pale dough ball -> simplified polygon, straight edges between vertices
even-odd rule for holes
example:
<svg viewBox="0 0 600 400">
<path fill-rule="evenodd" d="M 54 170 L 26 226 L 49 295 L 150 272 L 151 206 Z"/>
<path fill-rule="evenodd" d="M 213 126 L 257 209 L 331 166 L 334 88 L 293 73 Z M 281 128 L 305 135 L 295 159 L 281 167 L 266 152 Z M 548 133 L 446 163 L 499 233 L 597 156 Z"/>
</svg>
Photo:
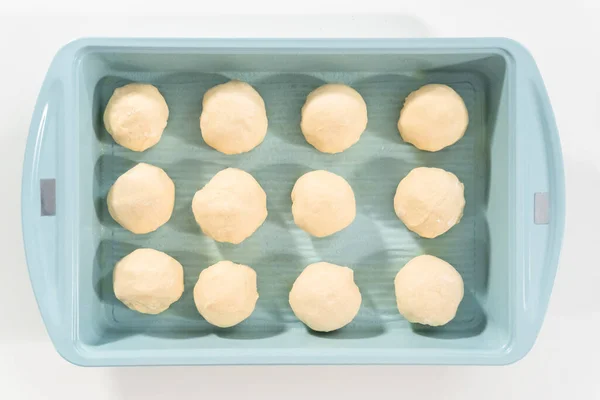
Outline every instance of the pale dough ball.
<svg viewBox="0 0 600 400">
<path fill-rule="evenodd" d="M 184 274 L 182 265 L 176 260 L 165 253 L 153 249 L 146 248 L 135 250 L 117 263 L 113 272 L 113 284 L 115 296 L 129 308 L 136 311 L 147 314 L 158 314 L 168 309 L 170 305 L 180 298 L 184 290 Z"/>
<path fill-rule="evenodd" d="M 195 193 L 192 203 L 192 208 L 196 221 L 204 233 L 218 242 L 240 243 L 254 233 L 262 224 L 267 216 L 266 194 L 258 182 L 247 172 L 234 168 L 228 168 L 218 173 L 200 190 Z"/>
<path fill-rule="evenodd" d="M 409 322 L 433 326 L 438 326 L 446 324 L 454 318 L 458 307 L 464 295 L 464 287 L 462 278 L 453 266 L 441 259 L 430 255 L 422 255 L 412 259 L 399 271 L 395 278 L 394 284 L 398 310 Z"/>
<path fill-rule="evenodd" d="M 407 228 L 425 238 L 434 238 L 446 232 L 461 220 L 465 204 L 464 186 L 453 173 L 437 168 L 420 167 L 413 169 L 399 184 L 394 199 L 394 206 L 396 214 L 400 218 Z"/>
<path fill-rule="evenodd" d="M 294 283 L 289 295 L 289 303 L 296 317 L 313 330 L 323 332 L 328 332 L 339 329 L 350 323 L 358 313 L 362 300 L 361 294 L 358 287 L 354 281 L 354 272 L 349 268 L 325 262 L 319 262 L 306 267 Z"/>
<path fill-rule="evenodd" d="M 161 138 L 169 116 L 169 111 L 166 101 L 157 88 L 149 84 L 132 83 L 116 89 L 107 104 L 104 114 L 104 124 L 107 131 L 118 144 L 131 150 L 141 152 L 157 144 Z"/>
<path fill-rule="evenodd" d="M 461 96 L 448 86 L 440 84 L 428 84 L 411 93 L 406 99 L 399 118 L 398 127 L 400 134 L 404 141 L 412 144 L 419 149 L 432 152 L 440 150 L 457 142 L 464 134 L 468 126 L 469 118 L 467 109 Z"/>
<path fill-rule="evenodd" d="M 136 234 L 143 234 L 155 231 L 169 220 L 173 212 L 175 197 L 175 187 L 173 182 L 162 168 L 143 163 L 139 163 L 118 178 L 109 191 L 107 199 L 108 210 L 113 219 L 124 228 Z"/>
<path fill-rule="evenodd" d="M 356 206 L 354 194 L 352 188 L 344 178 L 330 172 L 322 170 L 317 170 L 305 174 L 297 180 L 291 193 L 293 218 L 297 226 L 316 237 L 324 237 L 335 233 L 349 226 L 353 221 L 356 215 Z"/>
<path fill-rule="evenodd" d="M 367 106 L 361 95 L 351 87 L 341 84 L 326 84 L 311 92 L 308 96 L 301 112 L 301 129 L 307 141 L 318 150 L 325 153 L 339 153 L 349 148 L 359 140 L 367 125 Z"/>
<path fill-rule="evenodd" d="M 258 92 L 250 85 L 244 82 L 234 80 L 211 88 L 205 93 L 202 104 L 203 108 L 200 118 L 200 128 L 204 141 L 211 147 L 225 154 L 238 154 L 250 151 L 263 142 L 267 132 L 268 122 L 264 101 Z"/>
<path fill-rule="evenodd" d="M 221 261 L 203 270 L 200 274 L 194 289 L 194 300 L 199 313 L 211 324 L 223 328 L 231 327 L 241 322 L 250 316 L 254 310 L 259 296 L 257 290 L 257 274 L 253 269 L 245 265 L 236 264 L 230 261 Z"/>
</svg>

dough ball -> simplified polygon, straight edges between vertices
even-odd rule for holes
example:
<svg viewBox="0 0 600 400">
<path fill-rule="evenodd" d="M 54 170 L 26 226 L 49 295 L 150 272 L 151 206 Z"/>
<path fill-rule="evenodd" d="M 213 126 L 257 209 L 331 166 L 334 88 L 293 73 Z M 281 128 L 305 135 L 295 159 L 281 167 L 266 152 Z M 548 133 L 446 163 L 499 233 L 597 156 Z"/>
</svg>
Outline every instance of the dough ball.
<svg viewBox="0 0 600 400">
<path fill-rule="evenodd" d="M 406 99 L 399 118 L 398 129 L 403 140 L 412 144 L 419 149 L 432 152 L 440 150 L 457 142 L 464 134 L 467 128 L 469 119 L 467 109 L 461 96 L 448 86 L 440 84 L 428 84 L 411 93 Z"/>
<path fill-rule="evenodd" d="M 257 181 L 247 172 L 234 168 L 228 168 L 217 173 L 201 190 L 196 192 L 192 202 L 192 209 L 197 223 L 205 234 L 217 241 L 238 244 L 253 234 L 263 223 L 267 216 L 266 194 Z"/>
<path fill-rule="evenodd" d="M 289 303 L 295 315 L 299 319 L 314 331 L 327 332 L 339 329 L 350 323 L 358 313 L 362 299 L 359 289 L 355 283 L 353 271 L 349 268 L 323 262 L 308 265 L 295 281 L 289 295 Z"/>
<path fill-rule="evenodd" d="M 464 294 L 463 280 L 454 267 L 442 259 L 429 255 L 423 255 L 414 258 L 405 265 L 396 275 L 394 283 L 398 310 L 409 322 L 433 326 L 438 326 L 446 324 L 454 318 Z"/>
<path fill-rule="evenodd" d="M 165 253 L 153 249 L 146 248 L 135 250 L 117 263 L 113 272 L 113 284 L 115 296 L 129 308 L 136 311 L 147 314 L 158 314 L 168 309 L 170 305 L 180 298 L 184 290 L 184 274 L 182 265 L 176 260 Z"/>
<path fill-rule="evenodd" d="M 461 220 L 465 204 L 464 191 L 464 186 L 453 173 L 437 168 L 418 167 L 412 170 L 398 185 L 394 200 L 394 206 L 396 214 L 400 218 L 407 228 L 425 238 L 434 238 L 446 232 Z"/>
<path fill-rule="evenodd" d="M 247 152 L 261 144 L 267 134 L 268 121 L 264 101 L 258 92 L 250 85 L 244 82 L 236 81 L 231 81 L 224 84 L 217 85 L 206 92 L 203 99 L 203 107 L 200 119 L 200 128 L 204 141 L 211 147 L 225 154 L 238 154 Z"/>
<path fill-rule="evenodd" d="M 367 106 L 361 95 L 351 87 L 341 84 L 326 84 L 311 92 L 302 108 L 301 129 L 307 141 L 318 150 L 325 153 L 339 153 L 349 148 L 359 140 L 367 125 Z"/>
<path fill-rule="evenodd" d="M 334 234 L 350 225 L 356 216 L 356 205 L 353 190 L 344 178 L 330 172 L 322 170 L 317 170 L 305 174 L 297 180 L 291 193 L 293 218 L 297 226 L 316 237 L 323 237 Z"/>
<path fill-rule="evenodd" d="M 131 150 L 141 152 L 157 144 L 161 138 L 169 116 L 169 110 L 165 100 L 156 87 L 149 84 L 132 83 L 116 89 L 107 104 L 104 114 L 104 124 L 107 131 L 118 144 Z"/>
<path fill-rule="evenodd" d="M 143 234 L 155 231 L 169 220 L 173 212 L 175 197 L 175 187 L 173 182 L 161 168 L 143 163 L 139 163 L 119 177 L 110 189 L 107 199 L 108 210 L 113 219 L 124 228 L 136 234 Z"/>
<path fill-rule="evenodd" d="M 257 275 L 253 269 L 245 265 L 236 264 L 230 261 L 221 261 L 203 270 L 200 274 L 194 289 L 194 300 L 199 313 L 211 324 L 223 328 L 234 326 L 246 319 L 252 314 L 259 296 L 257 290 Z"/>
</svg>

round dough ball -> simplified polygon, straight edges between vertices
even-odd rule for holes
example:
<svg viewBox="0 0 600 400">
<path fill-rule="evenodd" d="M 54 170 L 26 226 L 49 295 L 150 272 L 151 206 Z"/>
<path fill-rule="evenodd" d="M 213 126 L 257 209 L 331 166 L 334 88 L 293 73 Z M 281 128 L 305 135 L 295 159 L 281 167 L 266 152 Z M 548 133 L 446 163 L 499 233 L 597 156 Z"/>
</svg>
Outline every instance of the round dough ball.
<svg viewBox="0 0 600 400">
<path fill-rule="evenodd" d="M 238 244 L 253 234 L 263 223 L 267 216 L 266 194 L 258 182 L 247 172 L 234 168 L 228 168 L 218 173 L 200 190 L 195 193 L 192 203 L 192 210 L 196 221 L 205 234 L 217 241 Z"/>
<path fill-rule="evenodd" d="M 469 118 L 467 109 L 461 96 L 448 86 L 440 84 L 428 84 L 413 92 L 406 98 L 398 123 L 398 129 L 403 140 L 412 144 L 419 149 L 432 152 L 438 151 L 457 142 L 464 134 L 468 126 Z"/>
<path fill-rule="evenodd" d="M 289 295 L 289 303 L 296 317 L 314 331 L 328 332 L 342 328 L 351 322 L 359 311 L 362 299 L 359 289 L 354 281 L 354 272 L 349 268 L 325 262 L 319 262 L 306 267 L 294 283 Z"/>
<path fill-rule="evenodd" d="M 305 174 L 297 180 L 291 193 L 293 218 L 297 226 L 316 237 L 323 237 L 331 235 L 349 226 L 353 221 L 356 215 L 356 206 L 354 194 L 352 188 L 344 178 L 330 172 L 322 170 L 317 170 Z"/>
<path fill-rule="evenodd" d="M 157 144 L 161 138 L 169 116 L 169 110 L 165 100 L 156 87 L 149 84 L 132 83 L 116 89 L 109 100 L 104 113 L 104 124 L 107 131 L 118 144 L 131 150 L 141 152 Z"/>
<path fill-rule="evenodd" d="M 173 182 L 162 168 L 143 163 L 139 163 L 118 178 L 109 191 L 107 199 L 108 210 L 113 219 L 124 228 L 136 234 L 143 234 L 155 231 L 169 220 L 173 212 L 175 197 L 175 187 Z"/>
<path fill-rule="evenodd" d="M 446 232 L 459 222 L 462 217 L 465 204 L 464 191 L 464 186 L 453 173 L 437 168 L 420 167 L 413 169 L 399 184 L 394 199 L 394 208 L 397 215 L 407 228 L 425 238 L 434 238 Z"/>
<path fill-rule="evenodd" d="M 199 313 L 211 324 L 223 328 L 234 326 L 246 319 L 252 314 L 259 296 L 257 290 L 257 276 L 255 271 L 246 265 L 236 264 L 230 261 L 221 261 L 203 270 L 200 274 L 194 289 L 194 300 Z"/>
<path fill-rule="evenodd" d="M 339 153 L 349 148 L 359 140 L 367 125 L 367 106 L 361 95 L 351 87 L 341 84 L 326 84 L 311 92 L 302 108 L 301 129 L 307 141 L 318 150 L 325 153 Z"/>
<path fill-rule="evenodd" d="M 234 80 L 211 88 L 204 95 L 202 112 L 200 118 L 200 128 L 204 141 L 211 147 L 225 154 L 240 154 L 251 150 L 263 142 L 267 132 L 268 122 L 264 101 L 258 92 L 248 83 Z"/>
<path fill-rule="evenodd" d="M 414 258 L 405 265 L 397 274 L 394 281 L 397 306 L 400 313 L 410 322 L 433 326 L 438 326 L 446 324 L 454 318 L 464 294 L 464 287 L 462 277 L 453 266 L 441 259 L 430 255 L 423 255 Z"/>
<path fill-rule="evenodd" d="M 180 298 L 184 290 L 184 274 L 182 265 L 175 259 L 164 253 L 153 249 L 143 248 L 134 251 L 119 261 L 116 265 L 113 272 L 113 284 L 115 296 L 130 309 L 147 314 L 158 314 L 168 309 L 170 305 Z"/>
</svg>

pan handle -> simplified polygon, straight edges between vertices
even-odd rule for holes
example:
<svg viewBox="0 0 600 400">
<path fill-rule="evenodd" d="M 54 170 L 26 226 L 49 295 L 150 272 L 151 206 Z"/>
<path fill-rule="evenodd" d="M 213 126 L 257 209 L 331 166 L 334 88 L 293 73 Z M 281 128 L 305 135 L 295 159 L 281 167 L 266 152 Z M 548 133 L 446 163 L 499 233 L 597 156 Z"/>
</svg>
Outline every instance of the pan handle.
<svg viewBox="0 0 600 400">
<path fill-rule="evenodd" d="M 524 266 L 522 279 L 524 283 L 525 317 L 528 321 L 535 338 L 540 330 L 548 305 L 558 265 L 565 224 L 565 180 L 559 133 L 546 88 L 538 68 L 531 54 L 522 45 L 514 44 L 515 52 L 519 52 L 524 61 L 516 72 L 516 85 L 519 95 L 516 100 L 517 132 L 518 132 L 517 157 L 518 166 L 517 189 L 518 209 L 522 214 L 518 218 L 523 218 L 522 229 L 518 234 L 517 243 L 521 243 L 522 252 L 519 256 Z"/>
<path fill-rule="evenodd" d="M 70 336 L 65 318 L 65 311 L 70 293 L 63 287 L 65 280 L 60 278 L 67 272 L 59 268 L 58 250 L 64 238 L 61 235 L 59 220 L 63 213 L 60 187 L 62 183 L 57 179 L 60 162 L 58 156 L 59 134 L 64 129 L 65 83 L 61 76 L 61 70 L 55 59 L 48 72 L 39 94 L 32 118 L 24 158 L 22 181 L 22 223 L 24 246 L 31 283 L 39 309 L 49 335 L 54 343 Z"/>
</svg>

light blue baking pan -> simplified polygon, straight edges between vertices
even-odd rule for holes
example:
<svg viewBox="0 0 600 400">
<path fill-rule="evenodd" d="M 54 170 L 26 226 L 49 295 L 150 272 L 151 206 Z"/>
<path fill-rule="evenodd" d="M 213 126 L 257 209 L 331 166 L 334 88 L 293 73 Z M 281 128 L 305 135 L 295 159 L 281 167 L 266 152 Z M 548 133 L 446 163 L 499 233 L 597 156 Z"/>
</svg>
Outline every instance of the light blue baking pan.
<svg viewBox="0 0 600 400">
<path fill-rule="evenodd" d="M 78 365 L 284 364 L 505 364 L 520 359 L 532 346 L 543 321 L 555 275 L 564 226 L 565 192 L 559 137 L 542 79 L 530 54 L 516 42 L 504 39 L 253 40 L 152 39 L 84 39 L 69 44 L 58 52 L 48 71 L 33 114 L 24 163 L 22 202 L 24 240 L 32 286 L 49 334 L 60 355 Z M 216 243 L 199 232 L 190 210 L 191 198 L 218 170 L 232 166 L 251 172 L 268 194 L 269 219 L 253 236 L 238 246 Z M 245 155 L 227 156 L 210 149 L 202 140 L 199 128 L 202 95 L 208 88 L 234 78 L 251 82 L 265 99 L 270 129 L 263 144 Z M 466 207 L 462 222 L 440 238 L 422 239 L 409 232 L 393 214 L 393 195 L 399 180 L 416 166 L 438 166 L 454 172 L 465 185 Z M 352 267 L 364 301 L 355 322 L 336 332 L 316 335 L 294 318 L 286 299 L 294 279 L 307 264 L 323 260 Z M 392 277 L 410 258 L 427 252 L 451 262 L 463 276 L 466 290 L 456 318 L 445 327 L 431 328 L 408 323 L 396 311 Z M 150 247 L 167 252 L 184 264 L 186 293 L 168 311 L 155 317 L 132 312 L 115 299 L 110 275 L 116 261 L 137 247 Z M 368 104 L 369 125 L 360 142 L 337 156 L 320 153 L 305 142 L 299 130 L 300 109 L 307 94 L 326 81 L 352 84 L 363 96 Z M 421 152 L 402 141 L 395 126 L 405 95 L 429 82 L 449 84 L 465 99 L 471 122 L 463 140 L 438 153 Z M 116 225 L 106 211 L 105 196 L 116 177 L 141 160 L 164 168 L 176 184 L 176 205 L 172 220 L 152 234 L 135 236 Z M 290 193 L 295 179 L 311 169 L 328 169 L 345 177 L 355 189 L 358 217 L 349 228 L 324 240 L 311 238 L 292 223 Z M 102 111 L 113 89 L 133 80 L 156 84 L 172 111 L 161 143 L 144 153 L 134 153 L 115 144 L 102 126 Z M 211 327 L 195 310 L 191 291 L 200 271 L 223 258 L 250 265 L 257 271 L 260 298 L 253 316 L 230 330 Z"/>
</svg>

